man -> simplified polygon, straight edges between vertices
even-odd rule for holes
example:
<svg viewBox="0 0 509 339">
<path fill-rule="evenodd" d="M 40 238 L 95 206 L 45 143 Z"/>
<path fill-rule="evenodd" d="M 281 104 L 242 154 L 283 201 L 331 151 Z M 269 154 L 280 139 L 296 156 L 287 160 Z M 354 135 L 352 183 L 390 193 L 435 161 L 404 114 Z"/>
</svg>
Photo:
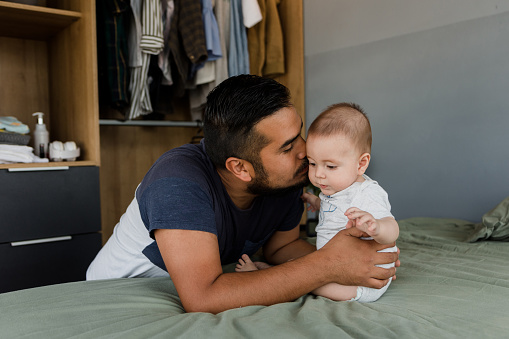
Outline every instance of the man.
<svg viewBox="0 0 509 339">
<path fill-rule="evenodd" d="M 307 179 L 307 164 L 304 141 L 301 136 L 302 120 L 291 104 L 288 89 L 274 80 L 248 75 L 242 75 L 226 79 L 208 95 L 204 123 L 204 141 L 199 145 L 186 145 L 169 151 L 156 161 L 136 190 L 135 198 L 117 225 L 112 236 L 88 269 L 87 280 L 126 277 L 170 276 L 175 285 L 184 308 L 189 312 L 199 311 L 216 313 L 233 308 L 251 305 L 268 305 L 293 300 L 319 287 L 331 282 L 380 288 L 395 274 L 395 269 L 383 269 L 374 265 L 396 262 L 398 255 L 393 253 L 376 253 L 387 246 L 357 239 L 362 235 L 359 230 L 351 229 L 341 232 L 319 251 L 315 251 L 313 246 L 299 239 L 299 223 L 304 207 L 300 196 Z M 251 255 L 262 246 L 266 261 L 277 266 L 265 270 L 240 273 L 223 273 L 222 265 L 235 262 L 244 254 Z"/>
</svg>

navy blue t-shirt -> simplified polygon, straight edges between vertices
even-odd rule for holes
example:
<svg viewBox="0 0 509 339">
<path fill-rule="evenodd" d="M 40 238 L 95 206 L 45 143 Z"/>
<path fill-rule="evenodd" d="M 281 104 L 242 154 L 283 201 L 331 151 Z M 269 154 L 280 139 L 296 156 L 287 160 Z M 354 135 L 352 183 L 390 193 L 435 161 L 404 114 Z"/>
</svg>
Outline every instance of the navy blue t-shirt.
<svg viewBox="0 0 509 339">
<path fill-rule="evenodd" d="M 136 192 L 136 196 L 142 220 L 152 237 L 154 229 L 175 229 L 198 230 L 212 233 L 217 236 L 222 265 L 236 262 L 242 254 L 252 255 L 266 242 L 275 231 L 289 231 L 298 225 L 305 207 L 301 199 L 302 188 L 280 196 L 258 196 L 248 210 L 242 210 L 236 207 L 228 195 L 212 163 L 206 155 L 203 142 L 198 145 L 188 144 L 168 151 L 159 158 L 145 176 Z M 155 241 L 142 251 L 152 263 L 166 270 Z"/>
</svg>

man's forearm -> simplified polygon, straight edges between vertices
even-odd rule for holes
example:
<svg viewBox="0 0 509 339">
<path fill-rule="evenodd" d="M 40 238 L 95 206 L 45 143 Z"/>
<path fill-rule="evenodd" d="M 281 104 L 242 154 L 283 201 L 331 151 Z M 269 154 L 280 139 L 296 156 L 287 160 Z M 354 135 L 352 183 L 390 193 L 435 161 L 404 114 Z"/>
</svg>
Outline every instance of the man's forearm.
<svg viewBox="0 0 509 339">
<path fill-rule="evenodd" d="M 222 274 L 204 291 L 202 297 L 196 296 L 201 302 L 196 304 L 197 308 L 185 306 L 188 312 L 196 311 L 216 313 L 229 309 L 252 305 L 272 305 L 278 303 L 292 301 L 331 281 L 331 277 L 323 266 L 318 264 L 322 260 L 314 253 L 307 256 L 295 259 L 267 269 L 248 272 Z"/>
<path fill-rule="evenodd" d="M 382 288 L 395 273 L 395 268 L 386 269 L 375 266 L 395 262 L 398 258 L 397 252 L 379 253 L 383 246 L 373 241 L 359 240 L 362 232 L 354 228 L 341 231 L 319 250 L 315 252 L 313 246 L 297 238 L 293 232 L 287 233 L 289 240 L 284 246 L 272 246 L 271 259 L 275 262 L 280 261 L 284 263 L 267 269 L 250 272 L 224 274 L 221 268 L 217 240 L 213 234 L 207 232 L 180 230 L 156 230 L 155 236 L 168 271 L 174 283 L 186 312 L 208 312 L 217 313 L 228 309 L 251 305 L 269 305 L 293 300 L 313 290 L 330 282 L 335 282 L 339 284 Z"/>
</svg>

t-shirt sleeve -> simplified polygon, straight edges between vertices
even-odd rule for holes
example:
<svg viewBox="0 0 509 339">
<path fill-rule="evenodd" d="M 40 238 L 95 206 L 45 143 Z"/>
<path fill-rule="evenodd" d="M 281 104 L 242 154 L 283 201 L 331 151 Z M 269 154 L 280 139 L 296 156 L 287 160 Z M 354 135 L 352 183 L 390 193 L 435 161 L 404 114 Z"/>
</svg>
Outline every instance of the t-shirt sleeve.
<svg viewBox="0 0 509 339">
<path fill-rule="evenodd" d="M 146 188 L 140 196 L 137 196 L 141 217 L 152 238 L 154 238 L 153 232 L 157 229 L 172 229 L 195 230 L 208 232 L 217 235 L 217 231 L 215 223 L 215 217 L 210 196 L 194 182 L 180 178 L 163 178 L 153 182 Z"/>
<path fill-rule="evenodd" d="M 387 217 L 394 217 L 391 212 L 391 206 L 389 201 L 387 192 L 383 188 L 377 184 L 371 184 L 363 190 L 362 195 L 360 195 L 360 200 L 358 208 L 359 208 L 372 214 L 375 219 L 379 219 Z"/>
</svg>

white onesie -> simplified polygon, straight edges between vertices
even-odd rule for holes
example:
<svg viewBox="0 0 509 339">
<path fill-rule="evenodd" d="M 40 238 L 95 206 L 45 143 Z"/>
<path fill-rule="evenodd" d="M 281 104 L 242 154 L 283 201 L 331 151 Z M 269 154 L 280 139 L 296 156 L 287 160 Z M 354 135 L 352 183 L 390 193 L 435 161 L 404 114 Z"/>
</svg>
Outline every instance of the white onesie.
<svg viewBox="0 0 509 339">
<path fill-rule="evenodd" d="M 348 219 L 344 214 L 347 209 L 351 207 L 356 207 L 373 215 L 374 219 L 380 219 L 386 217 L 394 217 L 390 212 L 391 208 L 386 191 L 375 181 L 371 179 L 366 175 L 363 175 L 365 182 L 356 182 L 347 188 L 330 196 L 320 193 L 321 204 L 319 215 L 319 222 L 316 228 L 317 236 L 317 249 L 321 248 L 336 234 L 341 230 L 345 229 Z M 391 281 L 381 289 L 375 289 L 364 287 L 358 287 L 357 292 L 357 296 L 353 299 L 362 302 L 372 302 L 377 300 L 387 289 Z M 379 252 L 393 252 L 397 251 L 397 246 L 385 249 Z M 394 263 L 385 265 L 378 265 L 385 268 L 394 267 Z M 362 238 L 367 240 L 372 238 Z"/>
</svg>

